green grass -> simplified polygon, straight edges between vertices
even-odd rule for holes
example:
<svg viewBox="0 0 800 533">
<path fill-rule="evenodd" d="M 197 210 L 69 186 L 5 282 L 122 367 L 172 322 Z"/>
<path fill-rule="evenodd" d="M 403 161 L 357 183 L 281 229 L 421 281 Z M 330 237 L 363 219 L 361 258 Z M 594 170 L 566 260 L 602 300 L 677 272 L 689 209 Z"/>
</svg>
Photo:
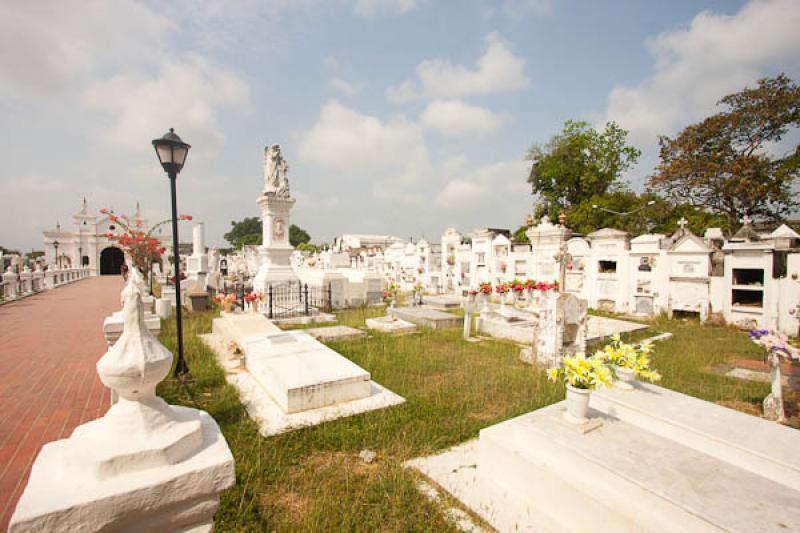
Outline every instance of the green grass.
<svg viewBox="0 0 800 533">
<path fill-rule="evenodd" d="M 461 340 L 461 330 L 423 331 L 414 335 L 395 337 L 372 333 L 367 339 L 330 344 L 336 350 L 369 371 L 375 380 L 408 400 L 402 405 L 339 420 L 266 439 L 261 437 L 240 403 L 236 390 L 227 383 L 211 352 L 196 336 L 210 330 L 212 313 L 190 314 L 185 321 L 186 354 L 195 383 L 187 386 L 169 378 L 159 386 L 159 392 L 168 402 L 206 409 L 220 424 L 236 459 L 237 486 L 223 494 L 215 526 L 221 531 L 457 531 L 438 508 L 415 489 L 416 475 L 401 466 L 404 460 L 436 452 L 477 436 L 479 429 L 563 399 L 563 386 L 547 382 L 543 372 L 518 361 L 519 348 L 511 343 L 489 341 L 473 344 Z M 768 385 L 744 382 L 705 371 L 731 358 L 759 358 L 760 352 L 745 335 L 732 329 L 707 327 L 691 322 L 656 320 L 646 334 L 670 330 L 675 338 L 657 345 L 654 363 L 664 376 L 662 385 L 708 400 L 757 405 L 768 392 Z M 339 325 L 362 326 L 365 318 L 384 314 L 381 307 L 366 307 L 339 313 Z M 174 319 L 164 323 L 161 341 L 174 350 Z M 376 461 L 367 465 L 357 457 L 360 450 L 367 448 L 378 452 Z"/>
</svg>

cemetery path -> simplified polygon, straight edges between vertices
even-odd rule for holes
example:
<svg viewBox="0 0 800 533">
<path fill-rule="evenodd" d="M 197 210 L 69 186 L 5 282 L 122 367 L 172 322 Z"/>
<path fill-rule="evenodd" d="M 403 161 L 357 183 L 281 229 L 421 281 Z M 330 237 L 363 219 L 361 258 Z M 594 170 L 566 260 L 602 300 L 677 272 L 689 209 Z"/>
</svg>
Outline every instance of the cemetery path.
<svg viewBox="0 0 800 533">
<path fill-rule="evenodd" d="M 120 308 L 119 297 L 123 284 L 121 276 L 102 276 L 79 281 L 0 307 L 0 530 L 5 532 L 17 501 L 25 487 L 32 463 L 44 443 L 69 436 L 76 426 L 103 415 L 110 405 L 110 391 L 103 386 L 96 373 L 95 364 L 108 348 L 102 333 L 103 318 Z"/>
</svg>

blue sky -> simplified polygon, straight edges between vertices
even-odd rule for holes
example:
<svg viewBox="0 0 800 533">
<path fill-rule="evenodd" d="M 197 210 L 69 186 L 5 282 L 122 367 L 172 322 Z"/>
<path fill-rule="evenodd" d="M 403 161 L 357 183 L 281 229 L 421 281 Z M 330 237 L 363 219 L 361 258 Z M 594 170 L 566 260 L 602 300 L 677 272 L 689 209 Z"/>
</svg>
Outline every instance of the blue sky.
<svg viewBox="0 0 800 533">
<path fill-rule="evenodd" d="M 292 221 L 307 229 L 317 243 L 338 234 L 372 232 L 437 238 L 448 225 L 467 231 L 479 227 L 517 227 L 531 207 L 524 153 L 533 142 L 545 142 L 568 119 L 585 119 L 597 125 L 613 119 L 631 131 L 631 141 L 644 152 L 640 164 L 628 177 L 637 188 L 656 162 L 656 134 L 670 134 L 714 111 L 715 100 L 764 76 L 783 72 L 800 79 L 800 3 L 793 0 L 672 2 L 547 0 L 461 1 L 411 0 L 263 0 L 148 2 L 116 1 L 7 2 L 0 5 L 0 184 L 0 245 L 25 249 L 41 246 L 41 230 L 67 221 L 86 194 L 92 207 L 131 211 L 138 199 L 150 220 L 162 219 L 168 208 L 168 187 L 149 142 L 172 126 L 193 148 L 179 183 L 179 209 L 207 222 L 209 244 L 221 246 L 230 221 L 257 214 L 255 199 L 262 185 L 262 150 L 266 144 L 280 143 L 289 163 L 291 189 L 298 199 Z"/>
</svg>

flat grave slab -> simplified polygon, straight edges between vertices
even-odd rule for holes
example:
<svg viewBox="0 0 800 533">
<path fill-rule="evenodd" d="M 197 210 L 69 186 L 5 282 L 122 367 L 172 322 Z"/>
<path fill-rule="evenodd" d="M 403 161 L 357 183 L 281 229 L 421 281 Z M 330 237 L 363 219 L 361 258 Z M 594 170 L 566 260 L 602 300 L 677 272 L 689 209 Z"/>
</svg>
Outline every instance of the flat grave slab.
<svg viewBox="0 0 800 533">
<path fill-rule="evenodd" d="M 602 426 L 582 435 L 563 421 L 564 401 L 482 430 L 479 438 L 434 456 L 411 460 L 406 464 L 421 471 L 500 531 L 592 531 L 602 524 L 605 531 L 728 531 L 737 532 L 794 530 L 800 528 L 800 494 L 795 477 L 798 458 L 789 456 L 800 444 L 800 435 L 791 429 L 670 391 L 662 396 L 657 386 L 631 391 L 611 390 L 597 403 L 593 394 L 591 416 L 602 420 Z"/>
<path fill-rule="evenodd" d="M 414 324 L 434 329 L 441 329 L 462 327 L 463 322 L 463 318 L 452 314 L 424 307 L 397 307 L 387 309 L 388 314 Z"/>
<path fill-rule="evenodd" d="M 628 321 L 598 316 L 591 315 L 587 317 L 587 342 L 590 342 L 601 339 L 606 338 L 618 333 L 627 333 L 647 329 L 648 325 Z"/>
<path fill-rule="evenodd" d="M 231 313 L 221 312 L 220 317 L 212 320 L 212 331 L 229 340 L 235 341 L 239 346 L 243 347 L 250 338 L 259 338 L 267 334 L 280 333 L 282 330 L 275 325 L 264 316 L 257 313 Z"/>
<path fill-rule="evenodd" d="M 445 311 L 451 309 L 456 309 L 462 307 L 462 302 L 460 298 L 454 296 L 440 295 L 433 295 L 429 296 L 423 296 L 423 305 L 433 309 Z"/>
<path fill-rule="evenodd" d="M 241 361 L 247 360 L 247 356 L 241 358 L 227 350 L 227 339 L 215 333 L 200 336 L 205 343 L 214 350 L 217 360 L 225 372 L 226 380 L 237 388 L 242 402 L 245 406 L 251 418 L 258 424 L 260 433 L 264 436 L 279 434 L 337 419 L 403 403 L 405 399 L 373 381 L 366 381 L 366 395 L 360 398 L 295 412 L 289 412 L 269 394 L 263 385 L 248 369 Z M 364 387 L 363 383 L 359 383 L 358 387 Z M 359 394 L 365 390 L 360 389 Z M 335 355 L 340 356 L 331 350 Z"/>
<path fill-rule="evenodd" d="M 383 333 L 393 335 L 403 335 L 416 332 L 417 328 L 415 324 L 406 321 L 396 317 L 390 316 L 382 316 L 384 317 L 369 318 L 365 320 L 366 327 Z"/>
<path fill-rule="evenodd" d="M 292 413 L 364 398 L 370 395 L 370 374 L 357 365 L 315 339 L 305 332 L 296 330 L 273 334 L 250 340 L 244 346 L 246 356 L 245 363 L 247 370 L 285 412 Z"/>
<path fill-rule="evenodd" d="M 360 339 L 366 336 L 366 332 L 352 327 L 339 325 L 333 326 L 306 329 L 305 332 L 321 342 L 325 342 Z"/>
</svg>

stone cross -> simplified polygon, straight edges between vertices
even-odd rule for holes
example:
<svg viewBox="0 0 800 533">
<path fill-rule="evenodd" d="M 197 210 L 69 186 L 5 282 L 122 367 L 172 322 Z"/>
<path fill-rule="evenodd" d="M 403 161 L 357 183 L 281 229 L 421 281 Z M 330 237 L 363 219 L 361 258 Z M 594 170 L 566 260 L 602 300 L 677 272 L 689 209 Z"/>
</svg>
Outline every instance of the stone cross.
<svg viewBox="0 0 800 533">
<path fill-rule="evenodd" d="M 683 231 L 688 223 L 688 221 L 684 218 L 686 217 L 682 217 L 678 220 L 678 224 L 681 230 Z"/>
</svg>

